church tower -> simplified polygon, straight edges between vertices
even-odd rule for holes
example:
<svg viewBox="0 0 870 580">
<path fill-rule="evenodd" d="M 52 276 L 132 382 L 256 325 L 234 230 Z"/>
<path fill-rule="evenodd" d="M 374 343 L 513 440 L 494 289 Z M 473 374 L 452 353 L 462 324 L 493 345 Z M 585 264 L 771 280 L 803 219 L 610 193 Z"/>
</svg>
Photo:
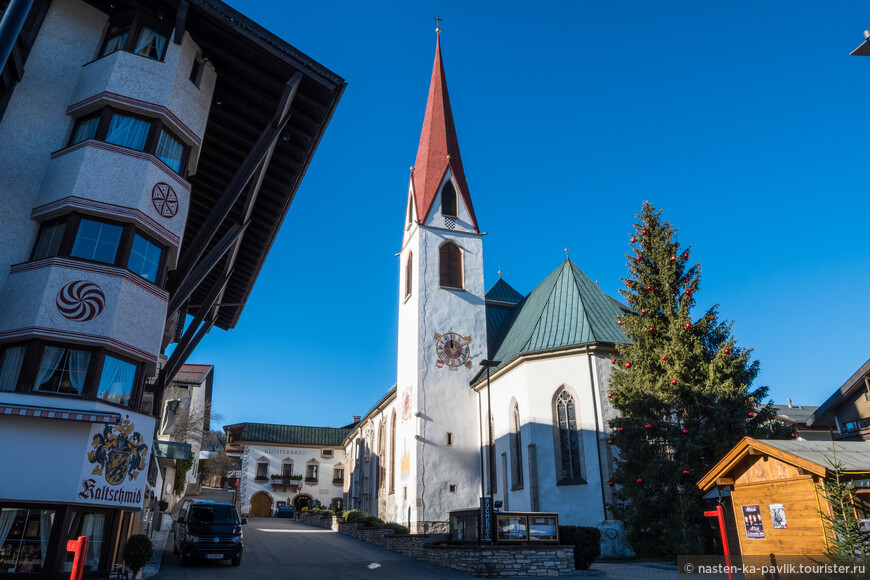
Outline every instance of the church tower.
<svg viewBox="0 0 870 580">
<path fill-rule="evenodd" d="M 487 343 L 483 269 L 482 240 L 464 172 L 447 89 L 441 52 L 439 31 L 429 92 L 416 161 L 410 176 L 400 263 L 397 389 L 396 468 L 399 475 L 386 513 L 420 532 L 439 531 L 433 522 L 447 522 L 449 510 L 476 507 L 480 493 L 480 431 L 477 395 L 468 385 L 486 354 Z"/>
</svg>

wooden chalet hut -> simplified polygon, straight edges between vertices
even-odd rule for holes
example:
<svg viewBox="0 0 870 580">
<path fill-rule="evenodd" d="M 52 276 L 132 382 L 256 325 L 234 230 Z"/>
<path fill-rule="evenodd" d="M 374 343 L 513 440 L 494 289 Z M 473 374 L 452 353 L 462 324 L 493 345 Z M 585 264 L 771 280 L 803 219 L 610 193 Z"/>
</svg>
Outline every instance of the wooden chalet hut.
<svg viewBox="0 0 870 580">
<path fill-rule="evenodd" d="M 716 493 L 717 486 L 724 497 L 730 495 L 731 506 L 726 506 L 726 512 L 733 513 L 733 518 L 725 518 L 730 538 L 739 537 L 739 552 L 742 556 L 795 555 L 819 555 L 825 553 L 827 538 L 820 510 L 829 510 L 824 493 L 817 487 L 834 476 L 831 464 L 836 444 L 836 459 L 843 464 L 843 474 L 856 483 L 856 513 L 859 518 L 870 518 L 870 457 L 870 444 L 862 442 L 837 442 L 789 440 L 761 440 L 745 437 L 701 479 L 698 485 L 703 491 Z M 738 546 L 731 545 L 731 553 L 738 553 Z"/>
</svg>

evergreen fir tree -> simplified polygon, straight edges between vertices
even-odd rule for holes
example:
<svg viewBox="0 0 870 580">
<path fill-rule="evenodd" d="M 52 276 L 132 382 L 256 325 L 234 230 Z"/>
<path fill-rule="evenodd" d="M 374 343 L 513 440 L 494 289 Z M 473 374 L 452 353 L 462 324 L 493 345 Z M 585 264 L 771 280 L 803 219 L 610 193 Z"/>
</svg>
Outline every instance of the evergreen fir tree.
<svg viewBox="0 0 870 580">
<path fill-rule="evenodd" d="M 632 343 L 619 346 L 608 395 L 620 416 L 609 424 L 616 465 L 611 485 L 615 485 L 614 511 L 627 525 L 629 538 L 637 553 L 663 555 L 704 553 L 710 546 L 709 525 L 704 521 L 702 495 L 695 483 L 742 437 L 779 438 L 795 436 L 790 428 L 776 421 L 771 404 L 759 405 L 767 395 L 767 387 L 750 387 L 759 370 L 759 362 L 750 360 L 751 350 L 736 345 L 731 324 L 718 319 L 715 305 L 697 319 L 691 313 L 700 284 L 700 264 L 689 265 L 689 248 L 680 248 L 674 229 L 649 202 L 645 202 L 631 238 L 632 255 L 628 255 L 629 271 L 623 292 L 630 311 L 618 321 Z"/>
<path fill-rule="evenodd" d="M 829 538 L 826 553 L 834 563 L 845 565 L 860 564 L 870 564 L 870 549 L 859 528 L 859 519 L 855 512 L 855 483 L 843 479 L 844 465 L 836 458 L 836 446 L 833 450 L 833 460 L 829 460 L 830 469 L 834 475 L 834 481 L 828 480 L 816 487 L 822 496 L 826 498 L 831 511 L 821 510 L 820 514 Z"/>
</svg>

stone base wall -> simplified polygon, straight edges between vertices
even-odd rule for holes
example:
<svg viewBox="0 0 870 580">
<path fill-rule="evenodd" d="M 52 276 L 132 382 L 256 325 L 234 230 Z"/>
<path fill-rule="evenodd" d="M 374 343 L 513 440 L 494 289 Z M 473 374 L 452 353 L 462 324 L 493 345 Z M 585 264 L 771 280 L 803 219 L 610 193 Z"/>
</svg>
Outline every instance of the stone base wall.
<svg viewBox="0 0 870 580">
<path fill-rule="evenodd" d="M 488 578 L 526 576 L 568 576 L 574 573 L 573 547 L 569 546 L 555 545 L 527 546 L 432 545 L 428 535 L 395 535 L 393 530 L 385 528 L 367 528 L 361 523 L 347 523 L 333 516 L 323 516 L 302 512 L 299 517 L 301 523 L 335 531 L 405 556 L 475 576 Z"/>
</svg>

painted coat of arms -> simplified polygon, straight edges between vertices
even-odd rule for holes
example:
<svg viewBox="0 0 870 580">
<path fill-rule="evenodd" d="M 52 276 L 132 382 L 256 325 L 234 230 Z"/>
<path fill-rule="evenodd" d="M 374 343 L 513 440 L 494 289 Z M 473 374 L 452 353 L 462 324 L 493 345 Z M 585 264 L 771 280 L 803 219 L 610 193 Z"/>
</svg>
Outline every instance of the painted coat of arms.
<svg viewBox="0 0 870 580">
<path fill-rule="evenodd" d="M 104 475 L 107 482 L 111 485 L 120 485 L 127 476 L 131 480 L 137 479 L 138 473 L 146 467 L 146 459 L 148 455 L 148 448 L 139 432 L 134 431 L 135 425 L 127 418 L 117 426 L 106 425 L 101 433 L 96 433 L 92 440 L 92 450 L 88 452 L 88 462 L 97 464 L 91 473 L 95 475 Z"/>
</svg>

